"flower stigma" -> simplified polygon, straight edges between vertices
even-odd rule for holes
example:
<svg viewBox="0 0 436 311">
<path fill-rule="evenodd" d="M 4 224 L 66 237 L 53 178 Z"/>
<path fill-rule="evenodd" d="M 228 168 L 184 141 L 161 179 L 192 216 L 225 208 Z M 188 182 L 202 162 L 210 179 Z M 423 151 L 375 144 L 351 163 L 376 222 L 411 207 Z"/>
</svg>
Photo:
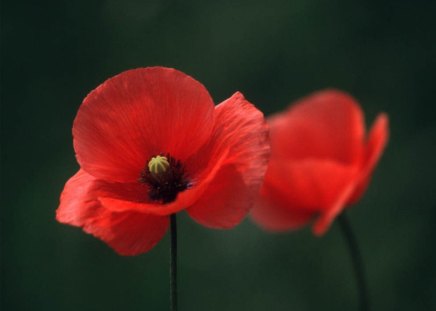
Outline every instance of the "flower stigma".
<svg viewBox="0 0 436 311">
<path fill-rule="evenodd" d="M 180 161 L 167 154 L 162 154 L 151 157 L 143 171 L 141 172 L 139 181 L 148 185 L 148 195 L 151 200 L 166 204 L 175 200 L 179 192 L 181 192 L 187 189 L 190 183 L 186 175 L 184 167 Z"/>
<path fill-rule="evenodd" d="M 159 156 L 153 157 L 152 157 L 148 164 L 148 168 L 150 172 L 153 176 L 157 178 L 161 175 L 163 174 L 169 169 L 170 165 L 167 158 L 164 156 L 157 155 Z"/>
</svg>

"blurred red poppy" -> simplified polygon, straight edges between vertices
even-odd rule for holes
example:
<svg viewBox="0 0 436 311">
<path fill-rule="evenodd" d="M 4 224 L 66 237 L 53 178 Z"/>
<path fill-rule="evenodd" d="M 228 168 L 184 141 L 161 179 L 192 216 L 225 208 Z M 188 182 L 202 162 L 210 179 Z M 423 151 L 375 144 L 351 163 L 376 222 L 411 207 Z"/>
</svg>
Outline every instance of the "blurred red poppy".
<svg viewBox="0 0 436 311">
<path fill-rule="evenodd" d="M 65 185 L 56 214 L 56 219 L 60 222 L 81 227 L 86 232 L 102 239 L 121 255 L 134 255 L 148 251 L 163 237 L 168 227 L 169 215 L 186 209 L 189 215 L 199 223 L 212 228 L 230 228 L 238 224 L 248 212 L 252 205 L 254 193 L 258 191 L 265 171 L 269 153 L 266 123 L 261 112 L 237 93 L 215 107 L 209 94 L 202 84 L 181 72 L 169 68 L 152 67 L 126 71 L 106 81 L 87 96 L 79 109 L 73 125 L 74 149 L 81 168 Z"/>
<path fill-rule="evenodd" d="M 266 230 L 275 231 L 282 231 L 299 228 L 316 218 L 313 229 L 315 234 L 320 235 L 326 232 L 334 219 L 345 207 L 358 201 L 368 186 L 372 173 L 382 153 L 388 138 L 388 116 L 382 113 L 378 117 L 366 138 L 363 113 L 355 99 L 343 92 L 334 90 L 325 90 L 299 100 L 286 111 L 269 118 L 271 146 L 271 157 L 260 195 L 252 214 L 254 221 Z"/>
</svg>

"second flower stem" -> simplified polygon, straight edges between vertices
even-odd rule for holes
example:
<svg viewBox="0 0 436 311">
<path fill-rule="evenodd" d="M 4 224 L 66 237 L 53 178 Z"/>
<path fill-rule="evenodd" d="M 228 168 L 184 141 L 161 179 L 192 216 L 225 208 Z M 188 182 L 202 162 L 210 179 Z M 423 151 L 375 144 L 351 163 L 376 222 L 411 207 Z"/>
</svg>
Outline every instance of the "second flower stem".
<svg viewBox="0 0 436 311">
<path fill-rule="evenodd" d="M 344 212 L 338 216 L 338 220 L 342 233 L 348 245 L 349 250 L 352 261 L 359 294 L 360 298 L 359 311 L 369 311 L 370 307 L 368 295 L 368 290 L 365 275 L 364 267 L 363 262 L 356 238 L 354 234 L 348 218 Z"/>
<path fill-rule="evenodd" d="M 176 214 L 172 214 L 170 217 L 170 311 L 177 311 L 177 223 Z"/>
</svg>

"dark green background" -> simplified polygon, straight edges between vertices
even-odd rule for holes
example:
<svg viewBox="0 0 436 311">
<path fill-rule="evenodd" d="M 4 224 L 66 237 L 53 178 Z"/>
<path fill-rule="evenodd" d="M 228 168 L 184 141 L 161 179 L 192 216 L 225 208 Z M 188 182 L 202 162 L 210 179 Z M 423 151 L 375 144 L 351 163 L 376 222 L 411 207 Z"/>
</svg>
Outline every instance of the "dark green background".
<svg viewBox="0 0 436 311">
<path fill-rule="evenodd" d="M 436 151 L 435 94 L 435 1 L 411 0 L 373 1 L 258 0 L 254 1 L 118 1 L 9 1 L 1 3 L 1 150 L 2 156 L 1 179 L 1 310 L 168 310 L 168 236 L 150 252 L 136 257 L 119 257 L 103 243 L 78 229 L 55 223 L 54 214 L 64 182 L 78 169 L 72 148 L 71 127 L 76 112 L 85 95 L 108 77 L 130 68 L 155 65 L 175 67 L 195 77 L 207 87 L 217 103 L 239 90 L 267 114 L 280 110 L 293 100 L 320 88 L 335 87 L 351 92 L 362 104 L 369 124 L 380 110 L 387 112 L 391 120 L 391 139 L 365 198 L 349 213 L 363 251 L 374 310 L 436 310 L 436 218 L 434 161 Z M 179 224 L 180 240 L 180 310 L 356 310 L 356 294 L 349 257 L 336 225 L 322 238 L 315 238 L 307 228 L 295 233 L 272 235 L 262 232 L 248 220 L 231 231 L 207 230 L 182 214 Z"/>
</svg>

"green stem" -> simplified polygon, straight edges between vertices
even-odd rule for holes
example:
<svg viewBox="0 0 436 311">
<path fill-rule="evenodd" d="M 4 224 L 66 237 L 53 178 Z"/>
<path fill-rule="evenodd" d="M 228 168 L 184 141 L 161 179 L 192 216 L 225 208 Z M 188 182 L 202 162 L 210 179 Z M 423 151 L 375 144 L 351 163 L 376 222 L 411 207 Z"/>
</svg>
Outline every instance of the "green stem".
<svg viewBox="0 0 436 311">
<path fill-rule="evenodd" d="M 338 217 L 338 221 L 344 237 L 348 246 L 349 251 L 351 259 L 353 264 L 354 272 L 358 289 L 360 302 L 359 307 L 360 311 L 370 311 L 370 305 L 368 295 L 368 289 L 365 276 L 364 266 L 362 258 L 356 238 L 354 234 L 348 218 L 344 212 Z"/>
<path fill-rule="evenodd" d="M 170 242 L 170 311 L 177 311 L 177 225 L 176 214 L 172 214 L 170 217 L 170 237 L 171 235 Z"/>
</svg>

